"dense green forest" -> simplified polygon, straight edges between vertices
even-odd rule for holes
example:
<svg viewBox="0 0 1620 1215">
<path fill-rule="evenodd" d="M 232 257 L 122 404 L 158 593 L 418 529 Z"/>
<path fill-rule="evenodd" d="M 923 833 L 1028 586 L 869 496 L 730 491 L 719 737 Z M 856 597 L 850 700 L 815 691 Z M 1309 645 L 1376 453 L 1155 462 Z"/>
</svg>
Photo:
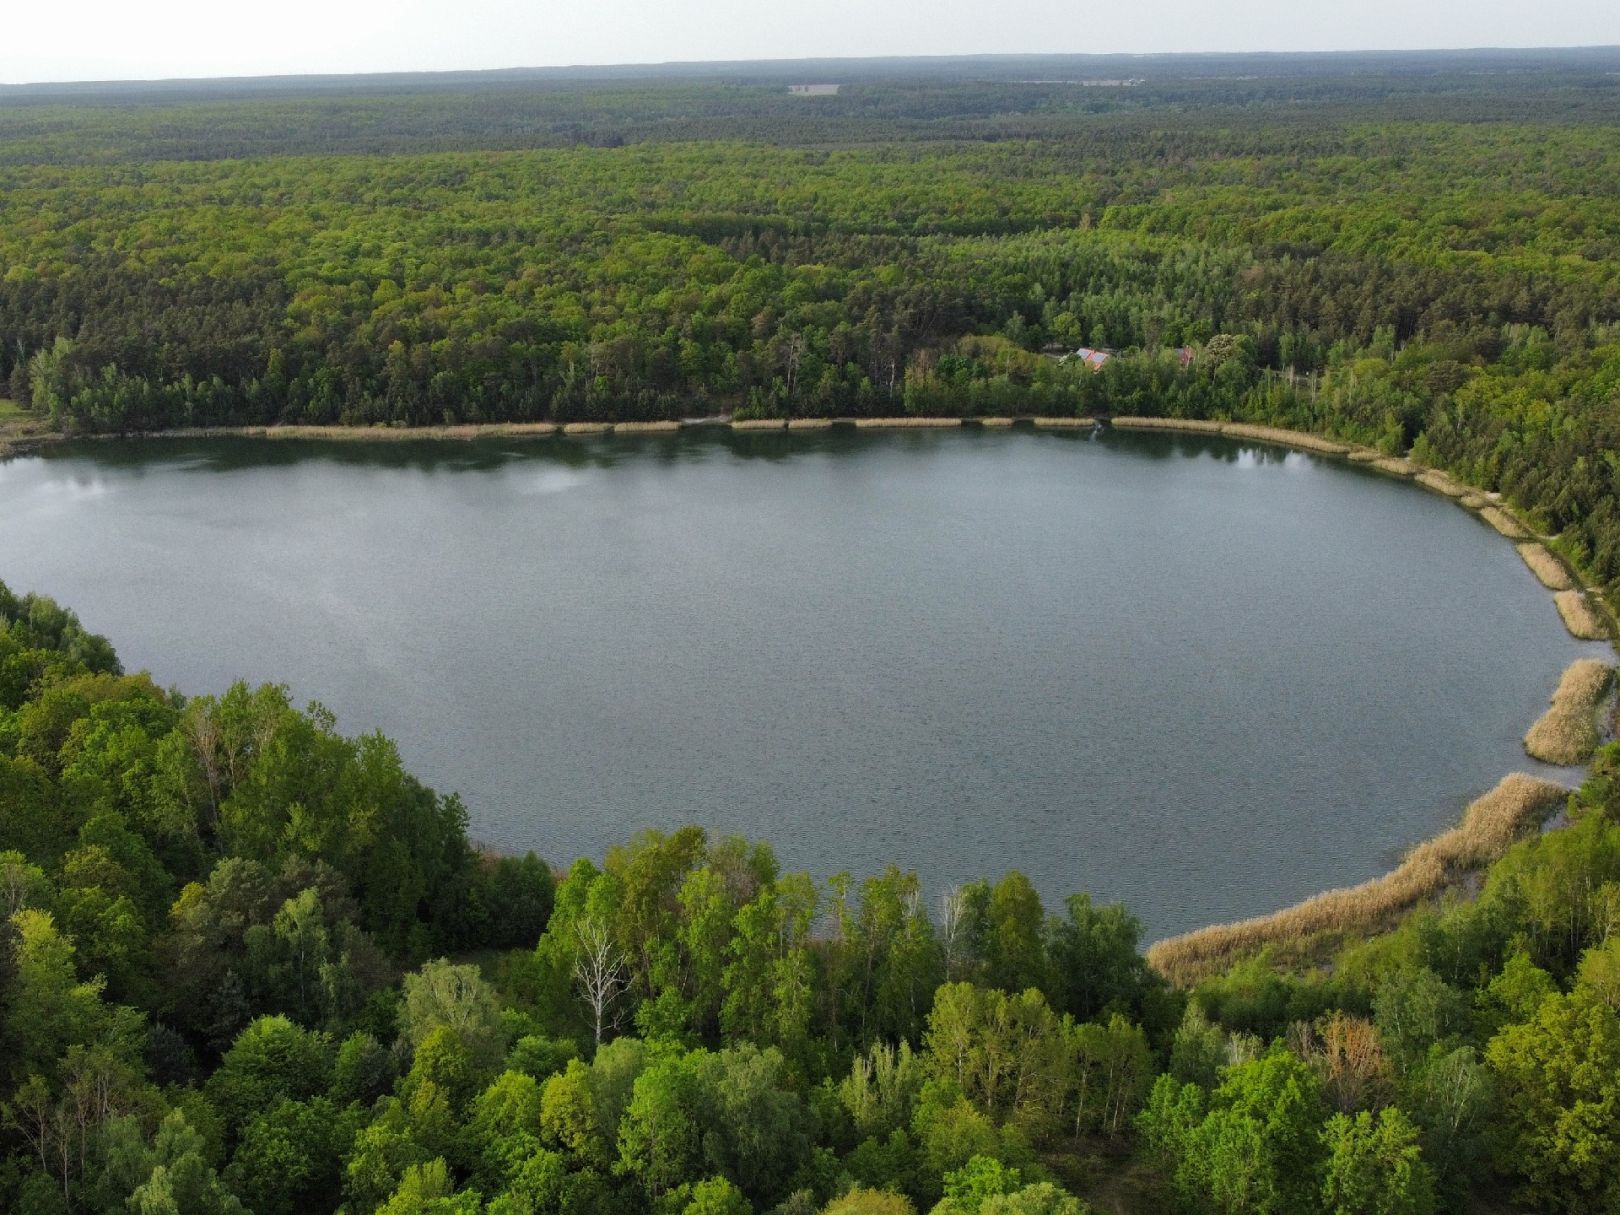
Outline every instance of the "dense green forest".
<svg viewBox="0 0 1620 1215">
<path fill-rule="evenodd" d="M 1162 412 L 1294 425 L 1405 451 L 1514 498 L 1605 584 L 1620 576 L 1614 452 L 1620 445 L 1620 52 L 1387 57 L 1213 57 L 1143 62 L 1141 83 L 1113 84 L 1131 61 L 1039 58 L 889 69 L 829 63 L 638 79 L 621 71 L 334 83 L 9 90 L 0 96 L 0 383 L 63 429 L 104 431 L 274 422 L 380 424 L 804 414 Z M 1118 352 L 1097 375 L 1039 352 L 1084 343 Z M 842 83 L 835 97 L 792 97 L 781 83 L 802 69 Z M 1167 353 L 1186 344 L 1200 354 L 1188 367 Z"/>
</svg>

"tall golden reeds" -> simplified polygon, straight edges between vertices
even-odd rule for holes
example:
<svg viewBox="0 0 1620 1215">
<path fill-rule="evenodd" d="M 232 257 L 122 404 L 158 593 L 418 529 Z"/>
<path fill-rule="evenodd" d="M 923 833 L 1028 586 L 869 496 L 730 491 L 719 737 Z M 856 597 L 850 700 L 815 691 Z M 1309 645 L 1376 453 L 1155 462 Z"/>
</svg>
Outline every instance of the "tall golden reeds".
<svg viewBox="0 0 1620 1215">
<path fill-rule="evenodd" d="M 1403 458 L 1391 457 L 1381 457 L 1371 461 L 1369 466 L 1387 474 L 1406 477 L 1415 476 L 1419 470 L 1417 466 L 1410 461 Z"/>
<path fill-rule="evenodd" d="M 1585 640 L 1607 640 L 1610 634 L 1602 617 L 1583 593 L 1577 590 L 1567 590 L 1557 593 L 1554 598 L 1557 608 L 1569 632 L 1575 637 Z"/>
<path fill-rule="evenodd" d="M 678 431 L 682 426 L 678 421 L 670 420 L 658 420 L 654 421 L 641 421 L 619 422 L 614 424 L 613 430 L 614 434 L 632 434 L 665 433 Z"/>
<path fill-rule="evenodd" d="M 1285 445 L 1329 455 L 1345 455 L 1351 449 L 1346 445 L 1305 432 L 1266 426 L 1237 423 L 1224 423 L 1221 427 L 1221 433 L 1231 437 Z"/>
<path fill-rule="evenodd" d="M 1114 428 L 1128 430 L 1176 430 L 1220 434 L 1223 423 L 1217 421 L 1195 420 L 1155 417 L 1124 416 L 1111 418 L 1110 424 Z"/>
<path fill-rule="evenodd" d="M 1564 671 L 1547 711 L 1537 720 L 1524 737 L 1525 750 L 1533 757 L 1552 764 L 1571 765 L 1585 763 L 1592 755 L 1601 739 L 1600 712 L 1612 682 L 1613 669 L 1603 662 L 1590 658 L 1577 660 Z"/>
<path fill-rule="evenodd" d="M 772 419 L 747 419 L 731 421 L 730 426 L 735 431 L 754 431 L 785 430 L 787 426 L 786 420 L 778 418 Z"/>
<path fill-rule="evenodd" d="M 1432 469 L 1423 472 L 1416 477 L 1417 482 L 1427 488 L 1449 497 L 1460 499 L 1473 492 L 1471 488 L 1457 481 L 1444 472 Z"/>
<path fill-rule="evenodd" d="M 856 418 L 854 423 L 858 428 L 867 429 L 955 428 L 962 426 L 962 419 L 947 417 L 895 417 Z"/>
<path fill-rule="evenodd" d="M 1188 986 L 1270 946 L 1303 955 L 1313 943 L 1383 928 L 1424 901 L 1436 896 L 1467 874 L 1494 861 L 1524 833 L 1540 824 L 1564 802 L 1568 792 L 1557 784 L 1515 772 L 1467 807 L 1459 825 L 1412 849 L 1394 871 L 1356 886 L 1327 891 L 1276 913 L 1229 924 L 1215 925 L 1156 943 L 1146 953 L 1149 964 L 1178 986 Z"/>
<path fill-rule="evenodd" d="M 1541 583 L 1550 590 L 1561 591 L 1573 589 L 1575 584 L 1568 570 L 1549 550 L 1539 543 L 1522 543 L 1517 546 L 1517 551 L 1527 566 Z"/>
<path fill-rule="evenodd" d="M 1515 540 L 1526 540 L 1531 538 L 1531 533 L 1519 520 L 1499 506 L 1489 505 L 1479 511 L 1480 517 L 1503 536 Z"/>
<path fill-rule="evenodd" d="M 1090 429 L 1096 426 L 1096 419 L 1091 417 L 1036 417 L 1032 419 L 1035 427 L 1041 429 Z"/>
<path fill-rule="evenodd" d="M 813 430 L 830 428 L 834 424 L 834 420 L 830 418 L 793 418 L 788 421 L 788 428 L 792 430 Z"/>
</svg>

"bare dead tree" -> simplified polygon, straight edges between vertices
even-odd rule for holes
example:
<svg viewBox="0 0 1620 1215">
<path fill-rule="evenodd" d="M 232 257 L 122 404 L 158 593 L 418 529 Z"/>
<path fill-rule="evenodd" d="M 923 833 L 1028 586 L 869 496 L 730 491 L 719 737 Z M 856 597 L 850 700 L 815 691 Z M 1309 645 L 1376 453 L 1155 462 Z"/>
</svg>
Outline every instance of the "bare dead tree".
<svg viewBox="0 0 1620 1215">
<path fill-rule="evenodd" d="M 584 1000 L 592 1015 L 595 1043 L 601 1045 L 604 1030 L 617 999 L 627 984 L 627 973 L 622 957 L 614 946 L 606 926 L 598 919 L 588 917 L 575 923 L 575 933 L 579 947 L 574 966 L 574 978 Z"/>
</svg>

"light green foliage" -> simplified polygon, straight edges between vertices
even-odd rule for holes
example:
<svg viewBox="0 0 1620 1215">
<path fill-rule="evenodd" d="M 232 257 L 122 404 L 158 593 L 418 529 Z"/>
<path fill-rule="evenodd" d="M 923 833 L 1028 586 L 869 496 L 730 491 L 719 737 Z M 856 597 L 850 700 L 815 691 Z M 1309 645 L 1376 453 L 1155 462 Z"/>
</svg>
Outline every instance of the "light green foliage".
<svg viewBox="0 0 1620 1215">
<path fill-rule="evenodd" d="M 465 1048 L 474 1067 L 493 1068 L 505 1054 L 505 1035 L 495 994 L 474 966 L 452 964 L 440 958 L 403 977 L 404 1000 L 400 1022 L 401 1035 L 418 1051 L 429 1036 L 440 1030 L 447 1031 Z"/>
<path fill-rule="evenodd" d="M 1541 1002 L 1531 1020 L 1504 1028 L 1490 1041 L 1485 1054 L 1499 1084 L 1495 1134 L 1500 1138 L 1499 1159 L 1509 1160 L 1524 1180 L 1519 1199 L 1538 1210 L 1595 1211 L 1610 1209 L 1620 1197 L 1620 1020 L 1612 1009 L 1589 992 L 1579 989 L 1571 995 L 1554 994 Z"/>
<path fill-rule="evenodd" d="M 436 1159 L 423 1165 L 413 1165 L 407 1169 L 398 1189 L 379 1210 L 380 1215 L 477 1215 L 482 1205 L 476 1192 L 456 1193 L 448 1167 L 442 1159 Z"/>
<path fill-rule="evenodd" d="M 908 1198 L 896 1192 L 875 1189 L 855 1188 L 829 1202 L 823 1209 L 823 1215 L 915 1215 L 915 1208 Z"/>
<path fill-rule="evenodd" d="M 1287 1215 L 1315 1207 L 1320 1164 L 1326 1152 L 1320 1137 L 1326 1111 L 1314 1071 L 1288 1052 L 1278 1047 L 1257 1059 L 1229 1068 L 1219 1086 L 1207 1097 L 1193 1085 L 1179 1086 L 1170 1076 L 1161 1076 L 1139 1121 L 1145 1140 L 1171 1172 L 1174 1188 L 1185 1205 L 1229 1215 Z"/>
<path fill-rule="evenodd" d="M 752 1215 L 753 1209 L 736 1186 L 722 1176 L 699 1181 L 691 1187 L 690 1196 L 682 1211 L 682 1215 Z"/>
<path fill-rule="evenodd" d="M 857 1057 L 852 1064 L 850 1074 L 839 1082 L 838 1095 L 858 1137 L 883 1139 L 909 1125 L 916 1101 L 926 1077 L 924 1061 L 913 1053 L 908 1043 L 902 1042 L 897 1048 L 884 1044 L 875 1044 L 866 1055 Z"/>
<path fill-rule="evenodd" d="M 227 1189 L 207 1160 L 207 1150 L 203 1138 L 189 1124 L 182 1113 L 175 1111 L 165 1118 L 154 1141 L 150 1174 L 129 1194 L 128 1207 L 138 1215 L 241 1215 L 244 1209 L 238 1198 Z"/>
<path fill-rule="evenodd" d="M 1321 1199 L 1328 1215 L 1431 1215 L 1436 1206 L 1432 1174 L 1422 1157 L 1416 1128 L 1398 1108 L 1390 1106 L 1375 1115 L 1364 1110 L 1352 1117 L 1337 1113 L 1321 1132 L 1328 1151 Z"/>
</svg>

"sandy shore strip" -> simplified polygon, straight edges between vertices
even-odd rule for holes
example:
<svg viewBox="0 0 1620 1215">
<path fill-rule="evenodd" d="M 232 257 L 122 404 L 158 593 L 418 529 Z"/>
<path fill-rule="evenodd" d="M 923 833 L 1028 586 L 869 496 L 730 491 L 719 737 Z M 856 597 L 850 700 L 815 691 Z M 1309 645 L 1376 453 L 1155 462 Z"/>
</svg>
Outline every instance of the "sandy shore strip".
<svg viewBox="0 0 1620 1215">
<path fill-rule="evenodd" d="M 1502 535 L 1513 540 L 1530 540 L 1533 534 L 1515 517 L 1499 506 L 1492 505 L 1483 508 L 1478 512 L 1481 518 Z"/>
<path fill-rule="evenodd" d="M 1577 660 L 1565 670 L 1551 700 L 1549 708 L 1524 736 L 1525 749 L 1530 756 L 1548 763 L 1569 766 L 1583 764 L 1590 759 L 1604 735 L 1604 713 L 1613 679 L 1613 668 L 1601 661 L 1589 658 Z"/>
<path fill-rule="evenodd" d="M 1038 429 L 1093 429 L 1097 424 L 1096 419 L 1091 417 L 1038 417 L 1031 418 L 1033 425 Z"/>
<path fill-rule="evenodd" d="M 1554 597 L 1557 608 L 1569 632 L 1578 639 L 1600 641 L 1609 640 L 1609 631 L 1601 615 L 1592 605 L 1585 594 L 1577 590 L 1559 591 Z"/>
<path fill-rule="evenodd" d="M 1562 591 L 1574 589 L 1576 584 L 1570 573 L 1560 560 L 1541 543 L 1519 543 L 1515 548 L 1528 567 L 1547 590 Z"/>
<path fill-rule="evenodd" d="M 1364 933 L 1388 927 L 1396 918 L 1451 886 L 1464 875 L 1490 864 L 1527 832 L 1536 828 L 1566 802 L 1568 789 L 1523 773 L 1513 773 L 1467 807 L 1458 826 L 1412 849 L 1395 870 L 1356 886 L 1327 891 L 1276 913 L 1229 924 L 1214 925 L 1156 943 L 1145 952 L 1148 963 L 1177 986 L 1188 986 L 1270 946 L 1291 947 L 1300 952 L 1316 938 Z"/>
<path fill-rule="evenodd" d="M 960 428 L 963 424 L 963 420 L 958 418 L 938 417 L 875 417 L 854 419 L 855 427 L 862 429 L 925 429 Z"/>
</svg>

